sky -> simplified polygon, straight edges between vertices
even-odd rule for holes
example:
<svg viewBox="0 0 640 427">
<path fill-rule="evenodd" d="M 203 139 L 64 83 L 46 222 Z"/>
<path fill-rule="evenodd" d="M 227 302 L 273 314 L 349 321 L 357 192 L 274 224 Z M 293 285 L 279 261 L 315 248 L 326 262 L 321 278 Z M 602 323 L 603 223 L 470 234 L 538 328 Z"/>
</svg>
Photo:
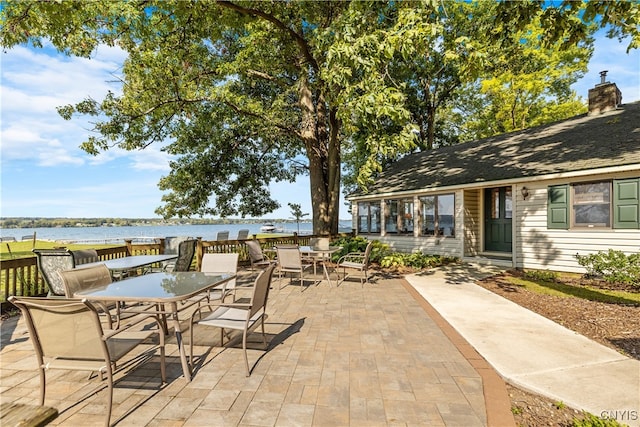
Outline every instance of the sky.
<svg viewBox="0 0 640 427">
<path fill-rule="evenodd" d="M 116 78 L 126 54 L 116 48 L 100 47 L 90 59 L 67 57 L 48 47 L 41 49 L 20 46 L 0 53 L 1 78 L 0 83 L 0 217 L 54 217 L 87 218 L 103 217 L 156 218 L 154 211 L 161 203 L 162 192 L 157 187 L 158 180 L 169 172 L 169 156 L 153 145 L 141 151 L 129 152 L 113 148 L 94 157 L 78 148 L 90 133 L 91 124 L 84 117 L 66 121 L 59 116 L 56 107 L 78 102 L 88 97 L 100 101 L 109 90 L 120 93 Z M 636 49 L 626 54 L 627 43 L 606 38 L 601 31 L 596 40 L 594 53 L 585 76 L 572 86 L 586 101 L 589 88 L 600 82 L 599 71 L 608 70 L 607 80 L 616 83 L 623 95 L 623 104 L 640 100 L 640 51 Z M 295 183 L 271 183 L 270 192 L 281 205 L 280 209 L 263 217 L 276 219 L 293 217 L 287 203 L 300 203 L 303 213 L 312 213 L 308 177 L 299 177 Z M 341 199 L 339 218 L 351 218 Z"/>
</svg>

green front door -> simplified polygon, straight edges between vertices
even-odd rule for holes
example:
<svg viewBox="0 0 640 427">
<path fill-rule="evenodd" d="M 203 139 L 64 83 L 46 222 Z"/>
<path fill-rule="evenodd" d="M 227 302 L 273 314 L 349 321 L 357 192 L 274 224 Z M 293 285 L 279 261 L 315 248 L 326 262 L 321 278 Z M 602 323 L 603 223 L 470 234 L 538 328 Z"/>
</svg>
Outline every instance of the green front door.
<svg viewBox="0 0 640 427">
<path fill-rule="evenodd" d="M 486 188 L 484 193 L 485 209 L 485 251 L 512 252 L 512 192 L 511 187 Z"/>
</svg>

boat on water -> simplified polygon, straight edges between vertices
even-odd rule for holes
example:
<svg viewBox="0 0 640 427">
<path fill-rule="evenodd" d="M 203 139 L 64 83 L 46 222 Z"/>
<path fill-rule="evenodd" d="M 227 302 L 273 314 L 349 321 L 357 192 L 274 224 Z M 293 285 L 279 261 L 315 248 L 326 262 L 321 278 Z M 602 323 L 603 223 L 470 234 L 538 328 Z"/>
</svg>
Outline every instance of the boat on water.
<svg viewBox="0 0 640 427">
<path fill-rule="evenodd" d="M 267 233 L 273 233 L 277 231 L 277 229 L 274 224 L 267 223 L 260 227 L 260 232 Z"/>
</svg>

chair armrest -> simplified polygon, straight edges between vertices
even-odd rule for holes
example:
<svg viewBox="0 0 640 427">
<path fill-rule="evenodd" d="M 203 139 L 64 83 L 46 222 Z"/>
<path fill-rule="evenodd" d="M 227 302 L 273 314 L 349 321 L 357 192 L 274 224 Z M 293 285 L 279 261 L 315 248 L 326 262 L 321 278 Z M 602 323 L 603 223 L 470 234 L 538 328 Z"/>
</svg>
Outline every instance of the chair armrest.
<svg viewBox="0 0 640 427">
<path fill-rule="evenodd" d="M 247 308 L 247 309 L 252 307 L 252 304 L 244 303 L 223 303 L 218 305 L 222 307 L 237 308 Z"/>
<path fill-rule="evenodd" d="M 138 316 L 133 317 L 126 320 L 134 320 L 128 322 L 117 329 L 113 330 L 104 330 L 103 337 L 104 341 L 108 339 L 130 329 L 134 326 L 136 326 L 149 319 L 152 319 L 154 323 L 158 324 L 158 330 L 163 332 L 163 328 L 160 323 L 156 314 L 150 312 L 149 314 L 142 313 Z"/>
<path fill-rule="evenodd" d="M 352 252 L 342 256 L 338 261 L 338 263 L 340 263 L 348 259 L 364 259 L 365 255 L 363 252 Z"/>
</svg>

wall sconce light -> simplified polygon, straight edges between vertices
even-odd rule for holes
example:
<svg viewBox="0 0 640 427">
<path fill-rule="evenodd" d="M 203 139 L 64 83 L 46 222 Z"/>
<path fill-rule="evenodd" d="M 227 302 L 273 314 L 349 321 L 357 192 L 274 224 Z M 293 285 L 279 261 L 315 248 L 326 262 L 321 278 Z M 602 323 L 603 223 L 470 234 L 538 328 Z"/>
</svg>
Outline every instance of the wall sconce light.
<svg viewBox="0 0 640 427">
<path fill-rule="evenodd" d="M 521 189 L 521 193 L 523 197 L 524 200 L 527 200 L 530 194 L 528 188 L 523 186 Z"/>
</svg>

